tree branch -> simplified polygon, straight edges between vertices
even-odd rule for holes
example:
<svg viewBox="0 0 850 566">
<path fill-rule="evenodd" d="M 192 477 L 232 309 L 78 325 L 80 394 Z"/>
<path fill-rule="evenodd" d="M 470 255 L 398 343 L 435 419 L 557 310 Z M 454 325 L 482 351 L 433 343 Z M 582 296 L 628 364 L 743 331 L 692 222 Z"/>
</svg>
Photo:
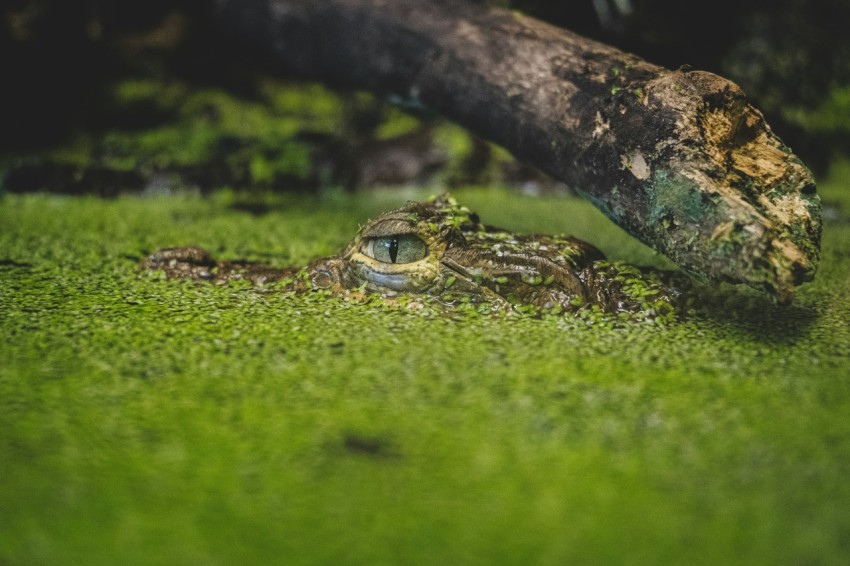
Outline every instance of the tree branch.
<svg viewBox="0 0 850 566">
<path fill-rule="evenodd" d="M 581 192 L 618 224 L 701 280 L 742 282 L 771 292 L 782 302 L 790 301 L 795 285 L 812 278 L 819 257 L 820 207 L 811 173 L 773 133 L 736 84 L 702 71 L 667 70 L 615 49 L 514 12 L 453 0 L 217 0 L 221 21 L 271 54 L 287 71 L 329 82 L 395 94 L 434 110 L 501 145 Z"/>
</svg>

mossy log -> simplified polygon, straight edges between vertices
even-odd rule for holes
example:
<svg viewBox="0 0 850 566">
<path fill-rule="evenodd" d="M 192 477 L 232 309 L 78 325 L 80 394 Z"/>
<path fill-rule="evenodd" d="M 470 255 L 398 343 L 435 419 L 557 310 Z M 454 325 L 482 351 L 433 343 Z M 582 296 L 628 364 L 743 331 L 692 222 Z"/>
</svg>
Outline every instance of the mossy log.
<svg viewBox="0 0 850 566">
<path fill-rule="evenodd" d="M 219 17 L 230 29 L 268 51 L 287 71 L 329 82 L 389 93 L 429 108 L 512 151 L 518 157 L 546 171 L 586 196 L 615 222 L 701 280 L 741 282 L 771 292 L 781 302 L 791 301 L 795 285 L 813 278 L 819 255 L 820 205 L 811 173 L 771 130 L 737 85 L 711 73 L 686 69 L 670 70 L 648 63 L 635 56 L 515 12 L 457 0 L 218 0 Z"/>
</svg>

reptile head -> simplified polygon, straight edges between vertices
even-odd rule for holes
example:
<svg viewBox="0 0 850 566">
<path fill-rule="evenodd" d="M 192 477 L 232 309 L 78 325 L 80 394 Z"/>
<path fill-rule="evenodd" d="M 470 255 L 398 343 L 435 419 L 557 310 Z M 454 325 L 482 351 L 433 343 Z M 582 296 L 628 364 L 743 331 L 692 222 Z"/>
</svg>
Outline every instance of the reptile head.
<svg viewBox="0 0 850 566">
<path fill-rule="evenodd" d="M 477 215 L 459 204 L 448 194 L 427 202 L 411 203 L 402 208 L 382 214 L 362 227 L 354 239 L 338 257 L 317 260 L 306 269 L 313 286 L 338 291 L 358 289 L 387 296 L 406 294 L 436 297 L 446 303 L 458 302 L 489 303 L 498 308 L 530 306 L 543 309 L 574 310 L 595 304 L 610 312 L 636 309 L 637 302 L 623 291 L 623 268 L 608 264 L 599 250 L 575 238 L 537 235 L 521 235 L 482 224 Z M 629 277 L 642 277 L 635 267 Z"/>
<path fill-rule="evenodd" d="M 364 294 L 376 294 L 386 297 L 404 295 L 444 307 L 459 303 L 472 304 L 484 309 L 530 312 L 574 312 L 589 308 L 614 313 L 629 312 L 646 318 L 673 312 L 677 293 L 663 283 L 660 272 L 642 270 L 620 263 L 612 264 L 593 246 L 571 237 L 517 234 L 482 224 L 477 215 L 459 204 L 448 194 L 427 202 L 409 204 L 402 208 L 382 214 L 362 227 L 352 242 L 337 256 L 317 260 L 303 269 L 292 268 L 278 269 L 242 261 L 214 261 L 204 249 L 192 247 L 162 249 L 148 257 L 142 264 L 143 269 L 164 272 L 167 277 L 187 277 L 223 284 L 236 279 L 244 279 L 260 284 L 284 280 L 295 293 L 317 288 L 354 297 Z"/>
</svg>

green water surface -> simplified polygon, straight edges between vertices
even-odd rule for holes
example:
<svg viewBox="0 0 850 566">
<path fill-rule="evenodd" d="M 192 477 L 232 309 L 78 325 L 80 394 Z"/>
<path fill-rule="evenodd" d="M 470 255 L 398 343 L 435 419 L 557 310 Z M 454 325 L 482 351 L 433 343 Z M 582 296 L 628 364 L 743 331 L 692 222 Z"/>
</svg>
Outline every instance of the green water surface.
<svg viewBox="0 0 850 566">
<path fill-rule="evenodd" d="M 666 326 L 643 323 L 608 325 L 558 318 L 442 317 L 309 295 L 296 297 L 272 289 L 187 283 L 138 274 L 137 261 L 159 247 L 199 244 L 223 259 L 244 258 L 285 266 L 337 252 L 366 219 L 411 197 L 407 192 L 312 197 L 258 197 L 249 207 L 232 195 L 99 198 L 7 195 L 0 200 L 0 564 L 846 564 L 850 556 L 850 203 L 847 171 L 821 187 L 831 215 L 824 232 L 822 267 L 815 281 L 800 288 L 794 305 L 782 309 L 750 291 L 720 290 L 711 309 Z M 494 190 L 468 190 L 455 194 L 488 222 L 516 230 L 571 233 L 597 244 L 614 259 L 664 264 L 581 201 L 565 197 L 534 199 Z"/>
</svg>

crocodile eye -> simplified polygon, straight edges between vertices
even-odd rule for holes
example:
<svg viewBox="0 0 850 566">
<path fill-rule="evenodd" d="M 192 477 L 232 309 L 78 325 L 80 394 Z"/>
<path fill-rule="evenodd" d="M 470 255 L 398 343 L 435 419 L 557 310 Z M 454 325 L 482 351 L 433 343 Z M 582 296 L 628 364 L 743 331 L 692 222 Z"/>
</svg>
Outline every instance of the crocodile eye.
<svg viewBox="0 0 850 566">
<path fill-rule="evenodd" d="M 424 241 L 412 234 L 401 234 L 372 238 L 368 240 L 363 248 L 364 254 L 378 261 L 385 263 L 403 264 L 417 261 L 427 257 L 427 247 Z"/>
</svg>

